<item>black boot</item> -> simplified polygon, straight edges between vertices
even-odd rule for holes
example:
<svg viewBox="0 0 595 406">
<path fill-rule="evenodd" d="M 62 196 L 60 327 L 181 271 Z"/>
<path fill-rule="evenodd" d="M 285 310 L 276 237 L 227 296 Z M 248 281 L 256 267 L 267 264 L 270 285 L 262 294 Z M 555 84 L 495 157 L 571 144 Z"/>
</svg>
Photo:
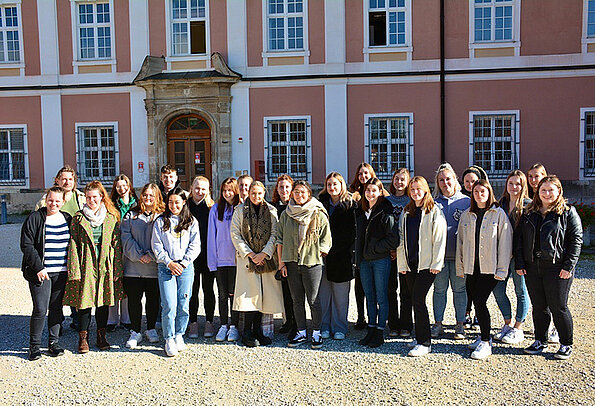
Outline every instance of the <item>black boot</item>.
<svg viewBox="0 0 595 406">
<path fill-rule="evenodd" d="M 374 334 L 368 344 L 368 347 L 372 348 L 376 348 L 381 346 L 384 342 L 384 330 L 379 329 L 375 328 Z"/>
<path fill-rule="evenodd" d="M 28 357 L 29 361 L 34 361 L 40 359 L 42 356 L 40 349 L 40 346 L 36 345 L 31 345 L 29 351 Z"/>
<path fill-rule="evenodd" d="M 52 357 L 56 357 L 64 355 L 64 349 L 57 343 L 59 342 L 53 342 L 48 345 L 48 352 Z"/>
<path fill-rule="evenodd" d="M 253 336 L 251 330 L 245 330 L 242 336 L 242 343 L 247 347 L 254 348 L 252 347 L 256 347 L 260 344 L 259 343 Z"/>
<path fill-rule="evenodd" d="M 366 336 L 360 340 L 359 339 L 359 344 L 363 346 L 367 346 L 369 344 L 373 337 L 375 333 L 375 330 L 378 330 L 374 327 L 369 327 L 368 325 Z"/>
</svg>

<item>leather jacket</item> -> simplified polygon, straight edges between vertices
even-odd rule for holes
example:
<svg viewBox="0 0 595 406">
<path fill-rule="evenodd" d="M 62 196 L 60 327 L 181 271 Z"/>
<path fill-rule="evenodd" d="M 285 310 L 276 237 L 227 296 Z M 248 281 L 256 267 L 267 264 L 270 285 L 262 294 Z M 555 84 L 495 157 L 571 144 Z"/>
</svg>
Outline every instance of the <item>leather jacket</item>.
<svg viewBox="0 0 595 406">
<path fill-rule="evenodd" d="M 360 205 L 355 211 L 355 264 L 358 268 L 362 260 L 372 261 L 384 258 L 390 256 L 390 251 L 396 249 L 399 244 L 399 239 L 398 222 L 394 217 L 392 204 L 385 198 L 384 198 L 374 206 L 368 222 L 365 214 Z"/>
</svg>

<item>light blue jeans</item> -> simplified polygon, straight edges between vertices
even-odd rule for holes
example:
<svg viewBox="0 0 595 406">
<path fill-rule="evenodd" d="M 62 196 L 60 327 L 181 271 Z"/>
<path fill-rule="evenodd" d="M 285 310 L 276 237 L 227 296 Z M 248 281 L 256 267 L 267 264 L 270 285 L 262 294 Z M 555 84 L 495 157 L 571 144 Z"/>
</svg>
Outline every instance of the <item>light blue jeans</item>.
<svg viewBox="0 0 595 406">
<path fill-rule="evenodd" d="M 191 262 L 184 270 L 180 276 L 174 276 L 165 264 L 158 264 L 158 280 L 160 292 L 162 309 L 161 316 L 163 335 L 164 339 L 174 338 L 177 335 L 184 335 L 189 321 L 189 305 L 192 287 L 194 280 L 194 266 Z"/>
<path fill-rule="evenodd" d="M 370 261 L 363 260 L 360 265 L 360 277 L 365 295 L 367 305 L 368 321 L 368 326 L 384 329 L 387 324 L 389 303 L 388 302 L 388 285 L 390 274 L 391 264 L 390 257 Z"/>
<path fill-rule="evenodd" d="M 512 275 L 517 302 L 516 315 L 516 322 L 520 323 L 524 322 L 528 313 L 530 304 L 530 300 L 525 282 L 525 277 L 517 274 L 515 267 L 514 260 L 511 261 L 507 278 L 503 281 L 498 282 L 493 292 L 495 298 L 498 306 L 505 320 L 512 320 L 512 310 L 511 303 L 506 293 L 507 283 L 511 276 Z"/>
<path fill-rule="evenodd" d="M 456 322 L 464 322 L 467 302 L 467 295 L 465 282 L 465 278 L 456 276 L 456 268 L 454 260 L 446 260 L 442 269 L 436 276 L 434 281 L 433 304 L 434 318 L 436 322 L 442 322 L 443 320 L 447 299 L 447 290 L 450 283 L 453 294 L 453 299 L 455 310 Z"/>
</svg>

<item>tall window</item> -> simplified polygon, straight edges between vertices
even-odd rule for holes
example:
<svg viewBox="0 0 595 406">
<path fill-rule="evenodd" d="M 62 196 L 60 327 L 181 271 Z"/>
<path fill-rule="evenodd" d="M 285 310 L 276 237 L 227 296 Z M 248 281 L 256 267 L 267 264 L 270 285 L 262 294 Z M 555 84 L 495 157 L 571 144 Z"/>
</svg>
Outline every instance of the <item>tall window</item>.
<svg viewBox="0 0 595 406">
<path fill-rule="evenodd" d="M 20 62 L 20 48 L 19 19 L 17 14 L 18 10 L 16 6 L 0 6 L 0 62 Z"/>
<path fill-rule="evenodd" d="M 413 170 L 413 162 L 412 155 L 413 150 L 412 125 L 412 115 L 406 116 L 369 117 L 367 121 L 368 130 L 367 161 L 371 164 L 375 171 L 378 178 L 382 180 L 391 179 L 393 172 L 397 169 L 404 167 Z"/>
<path fill-rule="evenodd" d="M 0 185 L 26 185 L 25 159 L 26 155 L 25 144 L 25 133 L 23 128 L 0 128 Z"/>
<path fill-rule="evenodd" d="M 587 37 L 595 37 L 595 0 L 589 0 L 587 6 Z"/>
<path fill-rule="evenodd" d="M 288 174 L 295 179 L 301 179 L 308 180 L 309 170 L 309 127 L 307 119 L 298 119 L 294 120 L 267 120 L 267 134 L 265 147 L 267 163 L 267 175 L 268 181 L 273 181 L 281 174 Z"/>
<path fill-rule="evenodd" d="M 588 111 L 584 113 L 584 176 L 590 177 L 595 176 L 595 111 Z"/>
<path fill-rule="evenodd" d="M 173 56 L 201 54 L 206 54 L 206 24 L 207 24 L 205 0 L 171 0 L 171 6 L 172 36 L 171 34 Z"/>
<path fill-rule="evenodd" d="M 112 37 L 113 33 L 109 2 L 78 2 L 76 8 L 77 14 L 78 36 L 79 60 L 112 59 Z"/>
<path fill-rule="evenodd" d="M 474 38 L 475 42 L 506 41 L 512 41 L 514 36 L 513 22 L 514 0 L 474 0 L 474 14 L 473 18 L 474 24 Z"/>
<path fill-rule="evenodd" d="M 369 46 L 403 46 L 407 44 L 407 32 L 406 27 L 407 12 L 405 0 L 369 0 Z"/>
<path fill-rule="evenodd" d="M 77 128 L 77 141 L 78 171 L 83 182 L 87 182 L 93 180 L 112 180 L 114 176 L 118 173 L 119 167 L 117 156 L 118 149 L 116 136 L 117 132 L 116 125 L 79 125 Z"/>
<path fill-rule="evenodd" d="M 472 120 L 472 163 L 483 167 L 490 176 L 496 178 L 505 178 L 510 171 L 518 167 L 518 153 L 517 149 L 518 141 L 518 135 L 517 114 L 474 114 Z"/>
<path fill-rule="evenodd" d="M 268 51 L 279 51 L 304 50 L 304 4 L 303 0 L 267 0 L 267 7 L 268 46 Z"/>
</svg>

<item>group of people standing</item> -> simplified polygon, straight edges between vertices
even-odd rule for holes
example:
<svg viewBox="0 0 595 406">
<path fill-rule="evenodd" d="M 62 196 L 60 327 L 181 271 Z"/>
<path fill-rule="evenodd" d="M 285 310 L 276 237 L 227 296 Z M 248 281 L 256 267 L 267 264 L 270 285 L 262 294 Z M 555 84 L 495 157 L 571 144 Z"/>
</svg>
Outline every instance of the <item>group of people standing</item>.
<svg viewBox="0 0 595 406">
<path fill-rule="evenodd" d="M 151 343 L 159 342 L 158 323 L 161 323 L 165 354 L 172 357 L 187 348 L 183 337 L 198 338 L 198 297 L 202 285 L 205 313 L 204 336 L 230 342 L 241 341 L 247 348 L 272 344 L 273 315 L 283 314 L 285 321 L 278 333 L 287 334 L 289 348 L 308 343 L 313 349 L 321 348 L 325 339 L 343 340 L 347 335 L 350 288 L 354 279 L 358 314 L 355 329 L 367 329 L 359 344 L 372 348 L 383 346 L 388 326 L 388 337 L 411 337 L 409 356 L 422 356 L 431 352 L 432 339 L 444 334 L 443 322 L 449 283 L 452 289 L 456 320 L 453 338 L 465 340 L 473 306 L 480 333 L 470 345 L 472 359 L 484 359 L 492 353 L 492 339 L 516 345 L 524 340 L 522 325 L 532 304 L 536 341 L 524 350 L 532 355 L 544 351 L 554 332 L 559 333 L 560 348 L 554 357 L 566 360 L 572 352 L 573 326 L 567 300 L 582 242 L 582 227 L 576 210 L 565 202 L 561 181 L 538 163 L 527 172 L 513 170 L 506 179 L 503 196 L 497 200 L 484 169 L 473 165 L 463 172 L 462 187 L 452 166 L 445 162 L 437 168 L 433 192 L 424 176 L 411 177 L 407 168 L 395 171 L 388 192 L 369 164 L 361 163 L 349 188 L 341 173 L 330 172 L 317 199 L 308 183 L 283 174 L 276 180 L 271 203 L 266 202 L 266 186 L 246 175 L 221 182 L 217 203 L 211 198 L 208 178 L 195 177 L 188 192 L 180 188 L 175 169 L 167 164 L 161 170 L 160 184 L 146 184 L 137 197 L 127 176 L 116 177 L 110 196 L 98 180 L 86 184 L 83 194 L 76 189 L 76 172 L 68 165 L 56 175 L 56 185 L 50 188 L 22 227 L 23 273 L 29 284 L 34 307 L 31 319 L 29 360 L 39 359 L 43 326 L 48 309 L 49 355 L 57 356 L 65 353 L 59 342 L 63 304 L 72 307 L 73 326 L 79 333 L 78 353 L 88 353 L 91 310 L 95 308 L 98 349 L 110 349 L 107 334 L 118 322 L 131 331 L 125 346 L 135 349 L 145 337 Z M 487 299 L 493 292 L 505 322 L 502 328 L 492 337 Z M 515 323 L 506 289 L 507 279 L 513 279 L 517 301 Z M 434 325 L 430 324 L 426 298 L 433 285 Z M 145 299 L 146 329 L 144 336 L 141 332 L 143 295 Z M 215 334 L 214 315 L 216 301 L 219 306 L 220 326 Z M 306 317 L 306 301 L 311 313 L 310 334 Z M 213 289 L 217 280 L 218 300 Z"/>
</svg>

